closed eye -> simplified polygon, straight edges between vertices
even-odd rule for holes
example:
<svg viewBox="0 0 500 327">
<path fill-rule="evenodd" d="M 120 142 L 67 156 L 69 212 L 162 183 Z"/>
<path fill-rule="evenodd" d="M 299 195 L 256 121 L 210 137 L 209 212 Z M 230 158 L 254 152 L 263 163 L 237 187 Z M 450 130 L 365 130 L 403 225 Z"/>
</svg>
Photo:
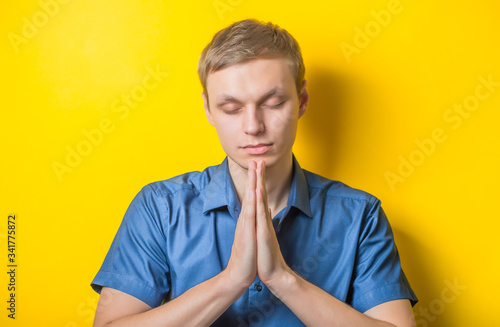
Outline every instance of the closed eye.
<svg viewBox="0 0 500 327">
<path fill-rule="evenodd" d="M 229 115 L 233 115 L 237 113 L 238 113 L 239 109 L 238 107 L 237 109 L 227 110 L 223 110 L 224 113 Z"/>
<path fill-rule="evenodd" d="M 239 112 L 241 108 L 241 105 L 233 102 L 229 103 L 226 103 L 218 106 L 222 112 L 229 115 L 233 115 Z"/>
<path fill-rule="evenodd" d="M 282 107 L 286 101 L 284 101 L 280 103 L 275 105 L 264 105 L 266 106 L 273 109 L 277 109 Z"/>
</svg>

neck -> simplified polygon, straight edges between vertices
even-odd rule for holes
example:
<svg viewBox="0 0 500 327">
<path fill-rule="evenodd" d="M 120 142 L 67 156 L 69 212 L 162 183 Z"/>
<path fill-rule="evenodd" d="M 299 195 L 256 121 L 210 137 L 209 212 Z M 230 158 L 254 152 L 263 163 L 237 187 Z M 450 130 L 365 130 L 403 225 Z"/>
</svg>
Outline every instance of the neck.
<svg viewBox="0 0 500 327">
<path fill-rule="evenodd" d="M 293 163 L 292 154 L 269 166 L 266 165 L 266 186 L 268 201 L 268 205 L 271 210 L 273 217 L 286 206 L 293 179 Z M 240 204 L 243 196 L 246 185 L 248 168 L 241 166 L 228 157 L 229 170 L 235 187 Z"/>
</svg>

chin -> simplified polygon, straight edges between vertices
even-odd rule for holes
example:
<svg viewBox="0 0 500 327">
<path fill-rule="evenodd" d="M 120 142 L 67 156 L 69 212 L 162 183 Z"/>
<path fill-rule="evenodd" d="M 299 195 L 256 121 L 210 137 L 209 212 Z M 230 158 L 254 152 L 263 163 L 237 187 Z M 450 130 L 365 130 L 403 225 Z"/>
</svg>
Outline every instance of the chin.
<svg viewBox="0 0 500 327">
<path fill-rule="evenodd" d="M 261 155 L 257 156 L 247 155 L 245 157 L 228 155 L 228 158 L 236 164 L 242 168 L 248 170 L 250 161 L 254 160 L 256 162 L 259 160 L 264 160 L 266 166 L 267 168 L 268 164 L 273 160 L 270 160 L 269 156 Z"/>
<path fill-rule="evenodd" d="M 276 158 L 273 157 L 275 156 L 269 155 L 256 155 L 254 156 L 250 156 L 245 162 L 248 170 L 248 165 L 251 160 L 257 161 L 262 160 L 264 161 L 266 167 L 270 167 L 276 163 Z"/>
</svg>

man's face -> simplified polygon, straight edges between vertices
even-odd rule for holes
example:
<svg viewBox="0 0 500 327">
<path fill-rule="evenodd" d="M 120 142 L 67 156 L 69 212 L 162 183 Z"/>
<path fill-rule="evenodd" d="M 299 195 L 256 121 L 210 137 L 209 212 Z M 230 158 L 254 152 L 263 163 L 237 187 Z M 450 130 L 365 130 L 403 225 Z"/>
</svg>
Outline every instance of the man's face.
<svg viewBox="0 0 500 327">
<path fill-rule="evenodd" d="M 264 159 L 267 167 L 286 162 L 291 159 L 292 147 L 295 140 L 298 120 L 305 112 L 308 99 L 308 95 L 304 85 L 299 99 L 295 85 L 295 81 L 288 64 L 285 59 L 255 59 L 244 63 L 231 66 L 210 74 L 207 79 L 207 88 L 209 103 L 208 107 L 206 96 L 202 94 L 205 101 L 205 111 L 210 124 L 215 127 L 221 144 L 228 158 L 247 170 L 250 160 Z"/>
</svg>

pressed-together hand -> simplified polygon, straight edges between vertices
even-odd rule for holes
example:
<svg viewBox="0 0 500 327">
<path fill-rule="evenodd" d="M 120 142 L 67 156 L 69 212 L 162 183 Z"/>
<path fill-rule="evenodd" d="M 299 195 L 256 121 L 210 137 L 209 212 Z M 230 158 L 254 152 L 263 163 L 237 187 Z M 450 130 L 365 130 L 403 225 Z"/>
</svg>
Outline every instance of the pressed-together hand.
<svg viewBox="0 0 500 327">
<path fill-rule="evenodd" d="M 266 284 L 276 278 L 280 277 L 280 274 L 288 268 L 282 256 L 272 223 L 272 218 L 270 210 L 268 207 L 267 194 L 265 184 L 265 165 L 263 160 L 256 162 L 252 161 L 249 164 L 247 182 L 246 188 L 242 200 L 242 209 L 237 224 L 232 249 L 231 256 L 227 267 L 230 278 L 234 281 L 243 285 L 248 286 L 253 282 L 257 273 L 264 284 Z"/>
<path fill-rule="evenodd" d="M 255 163 L 253 161 L 249 164 L 246 188 L 242 200 L 242 205 L 240 215 L 238 219 L 230 258 L 226 269 L 231 279 L 238 284 L 248 287 L 255 279 L 257 272 L 257 246 L 255 217 L 256 211 L 255 187 L 256 187 Z"/>
<path fill-rule="evenodd" d="M 257 164 L 256 176 L 257 174 L 256 195 L 256 225 L 257 247 L 257 272 L 261 281 L 265 284 L 269 284 L 273 279 L 280 278 L 283 272 L 288 269 L 281 252 L 272 222 L 272 213 L 268 206 L 267 193 L 265 183 L 265 166 L 264 161 L 259 161 Z"/>
</svg>

